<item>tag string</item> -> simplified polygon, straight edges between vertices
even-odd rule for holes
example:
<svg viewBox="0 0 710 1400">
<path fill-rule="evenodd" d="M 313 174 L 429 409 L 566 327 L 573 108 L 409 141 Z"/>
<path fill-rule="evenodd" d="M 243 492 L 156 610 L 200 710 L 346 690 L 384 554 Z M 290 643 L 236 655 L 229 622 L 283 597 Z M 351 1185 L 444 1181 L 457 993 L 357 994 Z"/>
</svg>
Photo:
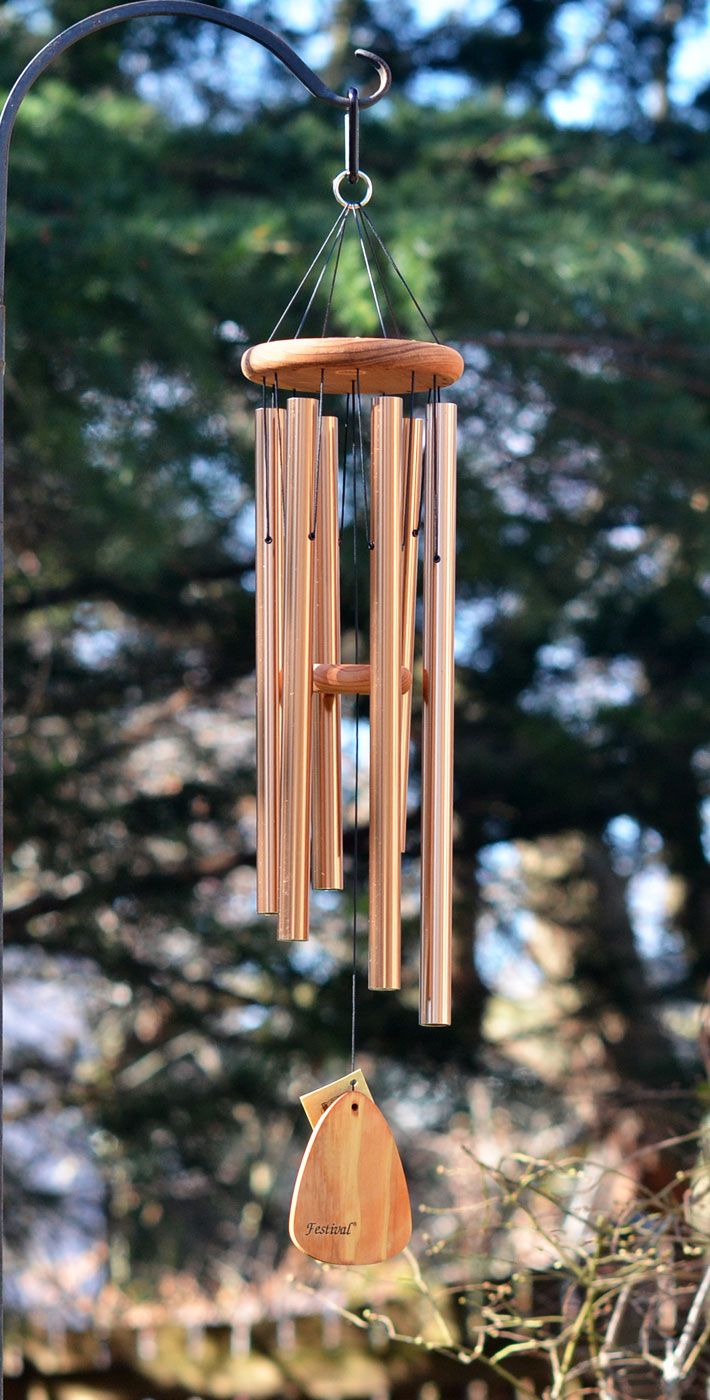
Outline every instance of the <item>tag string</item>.
<svg viewBox="0 0 710 1400">
<path fill-rule="evenodd" d="M 283 423 L 279 408 L 279 388 L 278 373 L 274 372 L 274 383 L 272 387 L 272 406 L 276 413 L 276 420 L 279 452 L 278 453 L 279 458 L 280 492 L 283 524 L 285 529 L 286 517 L 285 465 L 285 449 Z"/>
<path fill-rule="evenodd" d="M 317 415 L 317 429 L 315 469 L 312 520 L 312 525 L 308 537 L 311 541 L 315 540 L 317 523 L 319 491 L 321 468 L 322 440 L 323 408 L 324 378 L 324 371 L 321 369 Z"/>
<path fill-rule="evenodd" d="M 360 726 L 360 695 L 356 692 L 355 702 L 354 811 L 352 905 L 352 957 L 351 982 L 351 1073 L 355 1068 L 356 1038 L 358 922 L 359 844 L 359 748 Z M 358 490 L 357 484 L 358 476 L 355 460 L 355 446 L 353 445 L 352 496 L 353 530 L 353 568 L 354 644 L 355 664 L 359 662 L 359 608 L 357 524 Z M 357 384 L 357 406 L 360 435 L 359 442 L 360 454 L 362 459 L 362 436 L 360 392 Z M 354 383 L 352 387 L 353 409 L 355 409 L 356 387 Z"/>
<path fill-rule="evenodd" d="M 268 428 L 266 407 L 267 403 L 266 390 L 266 379 L 262 383 L 262 450 L 264 470 L 264 490 L 265 530 L 264 543 L 268 545 L 272 544 L 270 512 L 270 435 Z"/>
<path fill-rule="evenodd" d="M 435 376 L 433 380 L 433 399 L 432 418 L 433 434 L 432 467 L 433 474 L 432 487 L 433 509 L 433 563 L 438 564 L 441 558 L 439 551 L 439 479 L 440 465 L 439 442 L 439 409 L 441 401 L 441 397 Z"/>
<path fill-rule="evenodd" d="M 414 428 L 414 409 L 415 375 L 412 371 L 411 380 L 411 387 L 409 397 L 409 411 L 406 443 L 405 482 L 403 515 L 402 522 L 403 528 L 401 550 L 405 551 L 407 523 L 409 516 L 411 489 L 412 459 L 412 447 Z M 417 530 L 412 532 L 416 536 Z"/>
</svg>

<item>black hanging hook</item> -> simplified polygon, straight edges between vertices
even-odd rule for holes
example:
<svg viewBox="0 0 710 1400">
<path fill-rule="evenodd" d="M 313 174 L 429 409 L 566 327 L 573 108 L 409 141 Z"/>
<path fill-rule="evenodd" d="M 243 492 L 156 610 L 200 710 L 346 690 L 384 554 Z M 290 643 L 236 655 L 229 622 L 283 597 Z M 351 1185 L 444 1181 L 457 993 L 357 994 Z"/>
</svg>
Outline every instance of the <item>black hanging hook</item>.
<svg viewBox="0 0 710 1400">
<path fill-rule="evenodd" d="M 67 49 L 83 39 L 122 22 L 156 16 L 179 16 L 208 22 L 249 38 L 273 54 L 313 96 L 331 106 L 349 112 L 351 104 L 350 93 L 343 95 L 333 92 L 283 39 L 264 26 L 248 18 L 199 0 L 130 0 L 93 14 L 86 15 L 54 37 L 39 50 L 20 74 L 10 92 L 0 115 L 0 304 L 4 299 L 4 282 L 9 151 L 14 124 L 21 104 L 38 77 Z M 359 49 L 354 53 L 372 64 L 377 72 L 377 85 L 373 92 L 357 98 L 358 109 L 370 108 L 387 93 L 391 84 L 391 72 L 385 60 L 367 50 Z M 0 371 L 2 358 L 2 326 L 0 322 Z"/>
<path fill-rule="evenodd" d="M 378 87 L 368 96 L 358 98 L 358 104 L 361 109 L 367 108 L 375 104 L 389 91 L 392 80 L 391 69 L 384 59 L 371 51 L 359 48 L 355 52 L 355 56 L 364 58 L 373 64 L 378 74 Z M 349 101 L 351 92 L 349 88 L 347 101 Z"/>
<path fill-rule="evenodd" d="M 357 87 L 349 87 L 348 92 L 348 108 L 345 115 L 345 161 L 349 184 L 355 184 L 359 177 L 359 114 L 360 108 L 358 91 Z"/>
</svg>

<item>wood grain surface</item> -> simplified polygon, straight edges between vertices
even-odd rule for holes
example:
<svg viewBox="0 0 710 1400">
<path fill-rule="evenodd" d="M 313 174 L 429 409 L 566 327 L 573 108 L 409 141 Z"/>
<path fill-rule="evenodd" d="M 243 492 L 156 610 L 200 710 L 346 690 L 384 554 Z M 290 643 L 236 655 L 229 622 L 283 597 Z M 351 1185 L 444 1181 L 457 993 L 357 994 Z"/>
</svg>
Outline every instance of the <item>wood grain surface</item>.
<svg viewBox="0 0 710 1400">
<path fill-rule="evenodd" d="M 438 343 L 379 337 L 327 337 L 274 341 L 250 347 L 243 355 L 241 365 L 243 374 L 251 381 L 272 387 L 278 377 L 278 388 L 318 393 L 323 374 L 323 388 L 326 393 L 348 393 L 359 380 L 360 391 L 367 394 L 407 394 L 413 389 L 418 392 L 429 390 L 434 386 L 444 388 L 456 382 L 463 372 L 464 362 L 459 352 L 452 347 Z"/>
<path fill-rule="evenodd" d="M 328 694 L 370 694 L 371 684 L 371 672 L 369 663 L 316 663 L 313 668 L 313 687 L 316 692 Z M 401 690 L 404 695 L 412 688 L 412 672 L 406 667 L 401 667 Z"/>
<path fill-rule="evenodd" d="M 321 1116 L 310 1138 L 295 1184 L 288 1227 L 292 1241 L 302 1252 L 325 1263 L 345 1265 L 378 1263 L 398 1254 L 409 1242 L 412 1226 L 408 1189 L 396 1144 L 385 1118 L 373 1102 L 355 1089 L 336 1099 Z"/>
</svg>

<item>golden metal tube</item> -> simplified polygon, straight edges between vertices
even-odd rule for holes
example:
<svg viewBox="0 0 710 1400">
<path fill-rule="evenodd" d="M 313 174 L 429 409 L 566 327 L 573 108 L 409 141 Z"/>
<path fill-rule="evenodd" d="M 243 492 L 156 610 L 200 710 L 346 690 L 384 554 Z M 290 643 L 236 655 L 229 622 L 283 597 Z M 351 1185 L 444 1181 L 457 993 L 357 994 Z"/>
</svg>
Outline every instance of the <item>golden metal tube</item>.
<svg viewBox="0 0 710 1400">
<path fill-rule="evenodd" d="M 428 485 L 432 476 L 433 467 L 432 408 L 428 406 L 426 416 L 426 428 L 424 458 L 424 482 L 425 490 L 424 513 L 423 624 L 422 655 L 422 686 L 423 698 L 420 766 L 421 778 L 420 821 L 421 875 L 420 944 L 420 977 L 419 981 L 420 1025 L 431 982 L 431 919 L 424 909 L 424 887 L 430 892 L 431 880 L 429 865 L 431 834 L 429 769 L 431 761 L 431 740 L 428 721 L 429 679 L 431 643 L 432 572 L 427 551 L 426 525 L 428 504 Z"/>
<path fill-rule="evenodd" d="M 301 942 L 308 938 L 311 779 L 313 591 L 314 543 L 309 537 L 312 526 L 317 420 L 317 402 L 313 399 L 289 399 L 286 414 L 286 441 L 283 666 L 282 691 L 282 764 L 281 781 L 278 939 Z"/>
<path fill-rule="evenodd" d="M 371 530 L 374 547 L 371 552 L 370 587 L 370 665 L 371 669 L 370 736 L 369 984 L 372 989 L 398 989 L 401 978 L 401 890 L 400 865 L 401 805 L 400 767 L 401 689 L 401 542 L 402 400 L 384 396 L 373 406 L 371 442 Z"/>
<path fill-rule="evenodd" d="M 421 418 L 405 418 L 404 423 L 404 458 L 402 520 L 402 663 L 411 673 L 413 669 L 415 636 L 418 559 L 418 535 L 414 534 L 418 524 L 422 472 L 423 422 Z M 412 701 L 411 688 L 404 696 L 402 707 L 401 746 L 401 786 L 402 798 L 401 821 L 401 850 L 405 851 L 407 830 L 407 800 Z"/>
<path fill-rule="evenodd" d="M 314 889 L 343 889 L 342 789 L 341 776 L 341 701 L 339 695 L 315 693 L 313 697 L 312 812 L 312 883 Z M 338 515 L 337 423 L 336 417 L 324 417 L 322 421 L 315 550 L 313 663 L 340 663 L 340 601 Z"/>
<path fill-rule="evenodd" d="M 282 444 L 285 419 L 283 411 L 267 408 L 256 411 L 255 497 L 256 501 L 256 723 L 257 760 L 257 834 L 256 855 L 257 913 L 274 913 L 278 912 L 278 848 L 281 750 L 281 711 L 280 690 L 283 577 L 283 524 L 280 492 Z"/>
<path fill-rule="evenodd" d="M 456 406 L 448 403 L 428 408 L 425 480 L 424 588 L 424 708 L 422 768 L 422 819 L 421 828 L 422 874 L 420 992 L 420 1023 L 424 1025 L 446 1025 L 451 1023 L 453 748 L 456 468 Z"/>
</svg>

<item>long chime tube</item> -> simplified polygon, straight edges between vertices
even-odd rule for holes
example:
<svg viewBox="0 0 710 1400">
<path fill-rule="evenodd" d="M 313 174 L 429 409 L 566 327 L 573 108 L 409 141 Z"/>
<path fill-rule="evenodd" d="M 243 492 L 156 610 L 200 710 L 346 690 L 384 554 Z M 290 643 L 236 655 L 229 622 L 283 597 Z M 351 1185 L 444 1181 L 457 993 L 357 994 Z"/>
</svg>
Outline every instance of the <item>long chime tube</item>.
<svg viewBox="0 0 710 1400">
<path fill-rule="evenodd" d="M 285 423 L 284 411 L 269 408 L 256 410 L 255 490 L 256 502 L 256 682 L 257 786 L 257 836 L 256 857 L 257 913 L 278 913 L 280 773 L 281 767 L 281 714 L 280 677 L 282 662 L 283 527 L 280 485 L 282 468 L 282 446 Z"/>
<path fill-rule="evenodd" d="M 418 523 L 422 475 L 423 419 L 407 417 L 404 421 L 404 473 L 402 519 L 402 664 L 412 673 L 414 660 L 418 553 Z M 400 772 L 402 797 L 401 820 L 401 850 L 406 849 L 407 815 L 407 802 L 412 701 L 411 689 L 403 696 L 402 709 Z"/>
<path fill-rule="evenodd" d="M 428 408 L 425 478 L 424 593 L 424 697 L 422 772 L 422 904 L 420 994 L 420 1022 L 424 1025 L 447 1025 L 451 1023 L 453 759 L 456 467 L 456 405 L 446 403 Z"/>
<path fill-rule="evenodd" d="M 313 694 L 312 813 L 312 881 L 314 890 L 343 889 L 342 789 L 341 776 L 341 702 L 339 694 Z M 337 418 L 324 416 L 321 430 L 315 554 L 313 664 L 339 664 L 341 658 L 340 635 L 340 590 L 339 575 Z"/>
<path fill-rule="evenodd" d="M 278 939 L 303 942 L 308 938 L 311 808 L 312 664 L 314 543 L 310 536 L 313 517 L 317 421 L 317 402 L 313 399 L 292 398 L 287 403 L 286 426 L 284 601 L 282 700 L 282 766 L 281 781 Z"/>
<path fill-rule="evenodd" d="M 400 785 L 401 717 L 401 548 L 402 400 L 384 395 L 373 407 L 371 442 L 371 526 L 372 542 L 370 578 L 370 740 L 369 987 L 375 989 L 397 989 L 401 980 L 401 940 L 400 917 L 401 887 L 401 789 Z"/>
</svg>

